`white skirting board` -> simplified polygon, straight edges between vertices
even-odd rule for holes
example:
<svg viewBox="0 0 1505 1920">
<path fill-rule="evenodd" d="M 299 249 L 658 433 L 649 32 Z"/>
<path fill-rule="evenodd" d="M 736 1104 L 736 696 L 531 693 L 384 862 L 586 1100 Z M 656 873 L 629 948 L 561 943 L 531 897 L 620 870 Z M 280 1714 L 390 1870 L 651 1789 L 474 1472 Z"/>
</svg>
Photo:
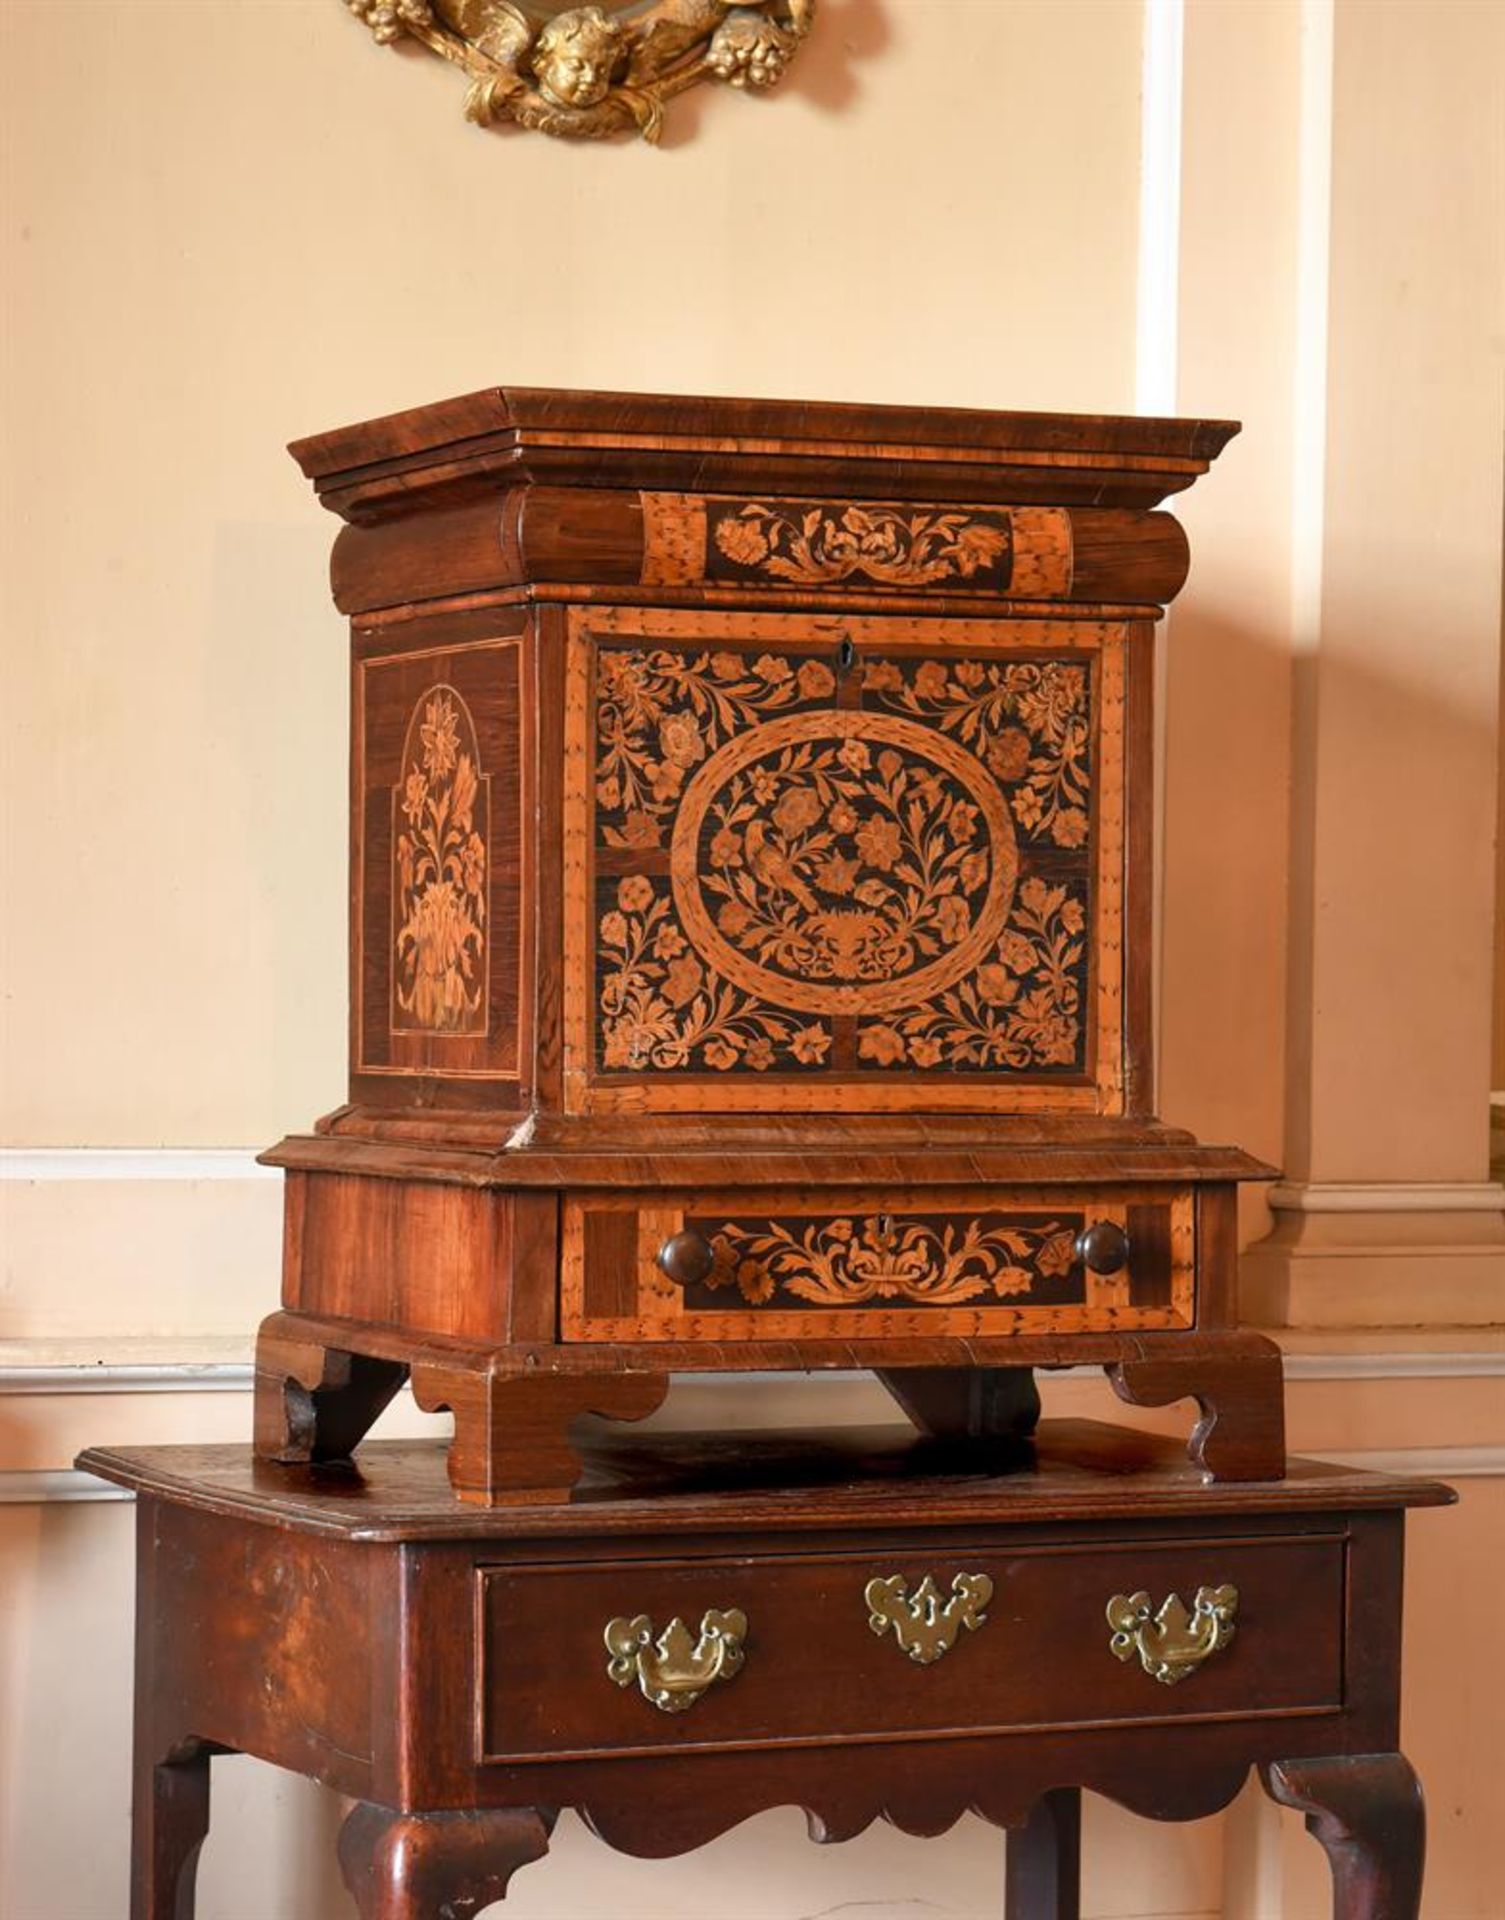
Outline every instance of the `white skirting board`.
<svg viewBox="0 0 1505 1920">
<path fill-rule="evenodd" d="M 250 1392 L 254 1373 L 249 1362 L 112 1362 L 103 1360 L 45 1364 L 0 1363 L 0 1398 L 31 1395 Z M 1286 1355 L 1285 1376 L 1290 1383 L 1353 1380 L 1505 1377 L 1505 1350 L 1456 1348 L 1436 1351 L 1337 1351 Z M 732 1394 L 753 1390 L 785 1375 L 749 1373 L 693 1376 L 701 1389 L 709 1387 Z M 821 1376 L 826 1387 L 866 1383 L 866 1373 Z M 1096 1367 L 1063 1369 L 1052 1378 L 1090 1377 L 1101 1371 Z M 23 1343 L 11 1343 L 13 1354 Z"/>
<path fill-rule="evenodd" d="M 101 1361 L 60 1364 L 0 1364 L 0 1399 L 21 1396 L 67 1396 L 84 1394 L 191 1393 L 250 1392 L 253 1382 L 253 1367 L 248 1363 L 187 1362 L 115 1363 Z"/>
<path fill-rule="evenodd" d="M 0 1150 L 0 1182 L 33 1183 L 66 1181 L 173 1182 L 276 1180 L 282 1178 L 280 1169 L 258 1165 L 254 1148 L 6 1148 Z"/>
<path fill-rule="evenodd" d="M 132 1493 L 92 1475 L 71 1468 L 0 1471 L 0 1506 L 15 1505 L 29 1506 L 82 1503 L 121 1502 L 135 1499 Z"/>
</svg>

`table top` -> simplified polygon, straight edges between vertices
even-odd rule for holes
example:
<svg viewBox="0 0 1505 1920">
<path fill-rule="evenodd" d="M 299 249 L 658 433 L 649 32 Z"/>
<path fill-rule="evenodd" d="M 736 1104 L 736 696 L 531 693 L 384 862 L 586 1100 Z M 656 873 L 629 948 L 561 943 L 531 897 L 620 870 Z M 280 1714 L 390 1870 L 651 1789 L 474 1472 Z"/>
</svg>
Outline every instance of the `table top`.
<svg viewBox="0 0 1505 1920">
<path fill-rule="evenodd" d="M 486 1508 L 457 1502 L 445 1473 L 445 1440 L 368 1441 L 353 1462 L 293 1468 L 258 1462 L 245 1445 L 91 1448 L 78 1457 L 77 1467 L 145 1495 L 203 1510 L 307 1532 L 371 1541 L 511 1539 L 713 1531 L 770 1532 L 846 1526 L 929 1527 L 1302 1514 L 1449 1504 L 1456 1496 L 1444 1485 L 1293 1458 L 1284 1481 L 1209 1484 L 1186 1458 L 1182 1442 L 1093 1421 L 1042 1422 L 1035 1465 L 1007 1472 L 990 1471 L 974 1449 L 964 1455 L 900 1426 L 702 1433 L 638 1432 L 602 1425 L 582 1447 L 587 1467 L 570 1503 Z"/>
</svg>

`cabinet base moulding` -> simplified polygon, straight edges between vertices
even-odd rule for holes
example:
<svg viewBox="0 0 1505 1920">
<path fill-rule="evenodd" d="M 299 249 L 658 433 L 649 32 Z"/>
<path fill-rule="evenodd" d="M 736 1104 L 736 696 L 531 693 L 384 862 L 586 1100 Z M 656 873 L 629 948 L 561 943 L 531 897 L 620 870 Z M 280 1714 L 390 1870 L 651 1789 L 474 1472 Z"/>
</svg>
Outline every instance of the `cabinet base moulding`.
<svg viewBox="0 0 1505 1920">
<path fill-rule="evenodd" d="M 1149 1408 L 1194 1401 L 1199 1412 L 1186 1449 L 1209 1481 L 1279 1480 L 1284 1474 L 1283 1376 L 1279 1349 L 1263 1335 L 1237 1330 L 1170 1337 L 1091 1335 L 980 1339 L 960 1351 L 953 1341 L 892 1340 L 740 1343 L 733 1359 L 707 1343 L 661 1343 L 636 1346 L 484 1348 L 400 1329 L 281 1312 L 264 1321 L 258 1344 L 255 1395 L 257 1457 L 289 1466 L 348 1458 L 409 1375 L 420 1408 L 454 1412 L 455 1434 L 448 1460 L 451 1483 L 461 1499 L 488 1505 L 568 1499 L 582 1468 L 571 1427 L 585 1414 L 636 1421 L 658 1410 L 667 1395 L 670 1374 L 716 1372 L 724 1368 L 811 1372 L 873 1370 L 923 1434 L 970 1450 L 995 1471 L 1025 1458 L 1039 1409 L 1031 1369 L 1100 1364 L 1121 1400 Z"/>
</svg>

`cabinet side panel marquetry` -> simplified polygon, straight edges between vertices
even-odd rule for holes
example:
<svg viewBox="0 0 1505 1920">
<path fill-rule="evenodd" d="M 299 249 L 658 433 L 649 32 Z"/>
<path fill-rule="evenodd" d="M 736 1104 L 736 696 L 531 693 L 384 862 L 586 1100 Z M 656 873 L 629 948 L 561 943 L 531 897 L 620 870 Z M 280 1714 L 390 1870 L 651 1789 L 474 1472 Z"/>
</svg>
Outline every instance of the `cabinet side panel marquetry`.
<svg viewBox="0 0 1505 1920">
<path fill-rule="evenodd" d="M 482 1088 L 493 1106 L 520 1106 L 531 1086 L 533 949 L 535 741 L 529 717 L 536 709 L 532 651 L 525 628 L 514 613 L 435 619 L 357 636 L 352 703 L 352 1083 L 391 1105 L 419 1097 L 436 1082 Z"/>
<path fill-rule="evenodd" d="M 283 1303 L 288 1309 L 339 1320 L 355 1320 L 480 1340 L 544 1341 L 553 1338 L 558 1206 L 553 1193 L 500 1193 L 473 1187 L 334 1174 L 288 1173 L 288 1219 L 298 1224 L 286 1239 Z"/>
</svg>

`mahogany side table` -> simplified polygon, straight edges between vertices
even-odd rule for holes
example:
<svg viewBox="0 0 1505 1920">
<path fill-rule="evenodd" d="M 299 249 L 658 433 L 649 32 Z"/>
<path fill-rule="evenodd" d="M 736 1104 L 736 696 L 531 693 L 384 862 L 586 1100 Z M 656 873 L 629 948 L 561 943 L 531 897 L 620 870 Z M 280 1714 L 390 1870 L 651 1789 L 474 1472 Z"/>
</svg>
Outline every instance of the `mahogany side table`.
<svg viewBox="0 0 1505 1920">
<path fill-rule="evenodd" d="M 659 1858 L 691 1850 L 767 1807 L 801 1805 L 819 1842 L 850 1838 L 880 1815 L 912 1834 L 940 1835 L 968 1808 L 1008 1830 L 1007 1920 L 1068 1920 L 1077 1914 L 1078 1792 L 1088 1788 L 1154 1819 L 1196 1819 L 1226 1806 L 1255 1766 L 1275 1799 L 1301 1810 L 1331 1860 L 1337 1920 L 1416 1920 L 1424 1856 L 1421 1790 L 1397 1744 L 1404 1509 L 1448 1502 L 1449 1489 L 1294 1460 L 1283 1482 L 1207 1485 L 1175 1444 L 1084 1421 L 1044 1429 L 1038 1467 L 994 1476 L 900 1430 L 838 1430 L 767 1437 L 608 1434 L 586 1448 L 587 1473 L 572 1503 L 486 1510 L 454 1502 L 439 1443 L 373 1443 L 353 1466 L 270 1467 L 234 1446 L 87 1451 L 78 1465 L 135 1490 L 140 1506 L 132 1920 L 193 1920 L 195 1859 L 208 1827 L 210 1757 L 238 1750 L 323 1781 L 354 1802 L 339 1839 L 342 1870 L 362 1920 L 458 1920 L 503 1897 L 514 1870 L 545 1855 L 557 1810 L 571 1806 L 613 1848 Z"/>
</svg>

